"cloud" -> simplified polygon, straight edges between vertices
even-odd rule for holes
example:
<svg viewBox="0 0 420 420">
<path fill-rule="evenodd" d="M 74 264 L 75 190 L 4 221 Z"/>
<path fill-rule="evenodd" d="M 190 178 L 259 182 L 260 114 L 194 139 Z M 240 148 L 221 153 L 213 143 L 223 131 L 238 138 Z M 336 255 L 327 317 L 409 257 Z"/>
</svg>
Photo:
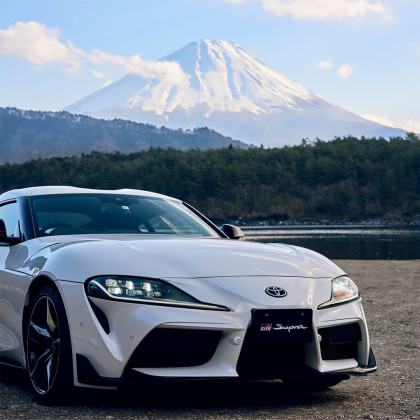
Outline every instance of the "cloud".
<svg viewBox="0 0 420 420">
<path fill-rule="evenodd" d="M 110 85 L 111 83 L 112 85 L 112 80 L 107 80 L 100 88 L 102 89 Z"/>
<path fill-rule="evenodd" d="M 370 114 L 365 114 L 361 115 L 363 118 L 376 123 L 390 127 L 395 127 L 395 124 L 390 120 L 386 117 L 374 116 L 376 115 Z"/>
<path fill-rule="evenodd" d="M 411 119 L 410 119 L 401 127 L 405 130 L 409 132 L 413 132 L 419 134 L 420 134 L 420 121 L 415 121 Z"/>
<path fill-rule="evenodd" d="M 177 62 L 157 61 L 144 60 L 138 55 L 134 55 L 131 57 L 126 57 L 118 55 L 112 55 L 97 49 L 95 49 L 92 54 L 89 55 L 89 60 L 93 63 L 99 65 L 107 65 L 116 68 L 122 68 L 127 72 L 137 74 L 147 79 L 152 79 L 157 78 L 162 79 L 172 84 L 179 85 L 189 85 L 189 76 L 185 73 Z"/>
<path fill-rule="evenodd" d="M 338 76 L 343 79 L 347 79 L 351 77 L 352 73 L 353 70 L 351 65 L 349 64 L 343 64 L 338 68 L 337 72 Z"/>
<path fill-rule="evenodd" d="M 342 79 L 347 79 L 351 77 L 353 70 L 352 66 L 349 64 L 343 64 L 338 67 L 337 71 L 337 75 Z M 320 70 L 326 70 L 331 68 L 334 67 L 333 63 L 327 60 L 326 60 L 319 62 L 314 66 Z"/>
<path fill-rule="evenodd" d="M 363 114 L 362 117 L 373 122 L 381 124 L 389 127 L 400 128 L 408 132 L 420 133 L 420 121 L 415 121 L 410 118 L 404 123 L 395 123 L 386 117 L 369 114 Z"/>
<path fill-rule="evenodd" d="M 110 77 L 106 74 L 93 69 L 90 70 L 90 71 L 94 76 L 95 77 L 99 79 L 107 79 L 105 78 Z"/>
<path fill-rule="evenodd" d="M 329 68 L 333 67 L 333 65 L 330 61 L 326 60 L 324 61 L 322 61 L 316 64 L 316 67 L 321 70 L 329 69 Z"/>
<path fill-rule="evenodd" d="M 60 31 L 56 28 L 48 28 L 44 23 L 33 22 L 17 22 L 5 30 L 0 30 L 0 54 L 22 58 L 41 67 L 48 65 L 57 65 L 60 70 L 64 71 L 71 76 L 78 76 L 90 73 L 97 79 L 111 79 L 116 72 L 134 73 L 149 79 L 159 78 L 176 85 L 189 85 L 189 77 L 176 62 L 156 61 L 143 60 L 138 54 L 128 57 L 109 54 L 103 51 L 95 49 L 90 53 L 77 48 L 69 41 L 65 42 L 60 41 Z"/>
<path fill-rule="evenodd" d="M 349 19 L 358 19 L 363 18 L 369 15 L 376 15 L 382 20 L 392 20 L 391 16 L 391 12 L 384 4 L 383 0 L 222 0 L 220 1 L 236 4 L 243 4 L 247 2 L 255 2 L 260 3 L 264 11 L 278 17 L 284 17 L 289 16 L 298 20 L 326 20 Z"/>
<path fill-rule="evenodd" d="M 109 73 L 106 73 L 106 74 L 93 69 L 90 70 L 90 71 L 94 76 L 95 78 L 103 80 L 108 78 L 109 77 Z M 108 79 L 105 83 L 100 86 L 100 89 L 104 88 L 112 84 L 112 80 Z"/>
<path fill-rule="evenodd" d="M 17 22 L 5 30 L 0 30 L 0 54 L 17 57 L 28 60 L 32 63 L 42 67 L 48 64 L 58 64 L 61 69 L 73 75 L 82 67 L 82 59 L 85 54 L 82 50 L 75 48 L 71 42 L 63 43 L 59 40 L 60 36 L 59 30 L 55 28 L 51 29 L 41 23 L 32 21 L 27 23 L 21 22 Z"/>
</svg>

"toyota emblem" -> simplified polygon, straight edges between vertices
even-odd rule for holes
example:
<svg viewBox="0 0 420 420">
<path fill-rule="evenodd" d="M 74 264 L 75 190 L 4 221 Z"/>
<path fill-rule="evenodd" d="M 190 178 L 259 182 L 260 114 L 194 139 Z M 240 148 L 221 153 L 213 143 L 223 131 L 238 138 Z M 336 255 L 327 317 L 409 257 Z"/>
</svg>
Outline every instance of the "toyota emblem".
<svg viewBox="0 0 420 420">
<path fill-rule="evenodd" d="M 270 286 L 265 289 L 265 291 L 269 296 L 277 298 L 285 297 L 287 295 L 287 291 L 284 289 L 280 287 L 274 286 Z"/>
</svg>

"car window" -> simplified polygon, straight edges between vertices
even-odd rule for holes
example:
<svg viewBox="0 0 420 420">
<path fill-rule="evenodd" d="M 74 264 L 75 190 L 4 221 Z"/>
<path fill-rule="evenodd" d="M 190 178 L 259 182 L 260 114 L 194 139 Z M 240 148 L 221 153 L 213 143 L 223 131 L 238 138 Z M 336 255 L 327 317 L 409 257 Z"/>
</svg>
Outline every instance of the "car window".
<svg viewBox="0 0 420 420">
<path fill-rule="evenodd" d="M 38 221 L 39 225 L 44 227 L 50 224 L 58 223 L 62 223 L 69 224 L 76 227 L 80 227 L 92 221 L 93 219 L 85 214 L 73 212 L 58 212 L 54 213 L 48 212 L 37 212 Z"/>
<path fill-rule="evenodd" d="M 163 215 L 159 215 L 153 218 L 149 221 L 155 232 L 162 233 L 171 233 L 171 231 L 176 231 L 180 234 L 192 234 L 197 233 L 195 229 L 184 220 L 178 217 L 179 215 L 168 213 Z"/>
<path fill-rule="evenodd" d="M 68 194 L 62 195 L 35 196 L 30 198 L 37 236 L 100 233 L 138 233 L 207 236 L 219 237 L 212 227 L 178 201 L 152 197 L 106 194 Z"/>
<path fill-rule="evenodd" d="M 7 235 L 10 236 L 18 236 L 18 207 L 16 202 L 11 202 L 13 203 L 8 203 L 4 205 L 0 206 L 0 218 L 5 222 Z"/>
</svg>

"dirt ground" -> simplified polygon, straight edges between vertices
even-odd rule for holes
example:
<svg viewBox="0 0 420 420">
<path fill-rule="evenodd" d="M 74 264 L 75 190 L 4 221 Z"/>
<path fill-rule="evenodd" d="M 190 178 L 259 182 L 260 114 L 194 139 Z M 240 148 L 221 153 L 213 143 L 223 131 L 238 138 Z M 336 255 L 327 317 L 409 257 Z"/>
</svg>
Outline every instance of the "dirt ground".
<svg viewBox="0 0 420 420">
<path fill-rule="evenodd" d="M 106 420 L 126 418 L 141 419 L 418 419 L 420 411 L 419 401 L 420 331 L 420 261 L 360 261 L 342 260 L 337 262 L 359 286 L 370 331 L 371 341 L 378 365 L 377 373 L 364 377 L 354 377 L 326 391 L 319 392 L 291 391 L 278 381 L 267 381 L 244 383 L 221 382 L 187 383 L 153 386 L 126 393 L 87 391 L 78 393 L 74 402 L 64 406 L 44 407 L 35 403 L 31 395 L 24 375 L 0 367 L 0 419 L 102 419 Z"/>
</svg>

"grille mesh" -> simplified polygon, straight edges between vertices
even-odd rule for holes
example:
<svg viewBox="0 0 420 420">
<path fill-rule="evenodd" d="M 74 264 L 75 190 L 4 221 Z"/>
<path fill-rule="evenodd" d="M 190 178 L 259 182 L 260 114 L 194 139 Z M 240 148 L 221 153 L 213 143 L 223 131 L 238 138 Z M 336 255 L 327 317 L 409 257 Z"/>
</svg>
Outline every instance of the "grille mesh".
<svg viewBox="0 0 420 420">
<path fill-rule="evenodd" d="M 358 343 L 361 339 L 361 333 L 359 323 L 353 323 L 345 325 L 323 328 L 318 330 L 318 332 L 322 338 L 320 345 L 321 349 L 321 356 L 323 360 L 337 360 L 351 358 L 357 359 L 358 353 Z"/>
</svg>

